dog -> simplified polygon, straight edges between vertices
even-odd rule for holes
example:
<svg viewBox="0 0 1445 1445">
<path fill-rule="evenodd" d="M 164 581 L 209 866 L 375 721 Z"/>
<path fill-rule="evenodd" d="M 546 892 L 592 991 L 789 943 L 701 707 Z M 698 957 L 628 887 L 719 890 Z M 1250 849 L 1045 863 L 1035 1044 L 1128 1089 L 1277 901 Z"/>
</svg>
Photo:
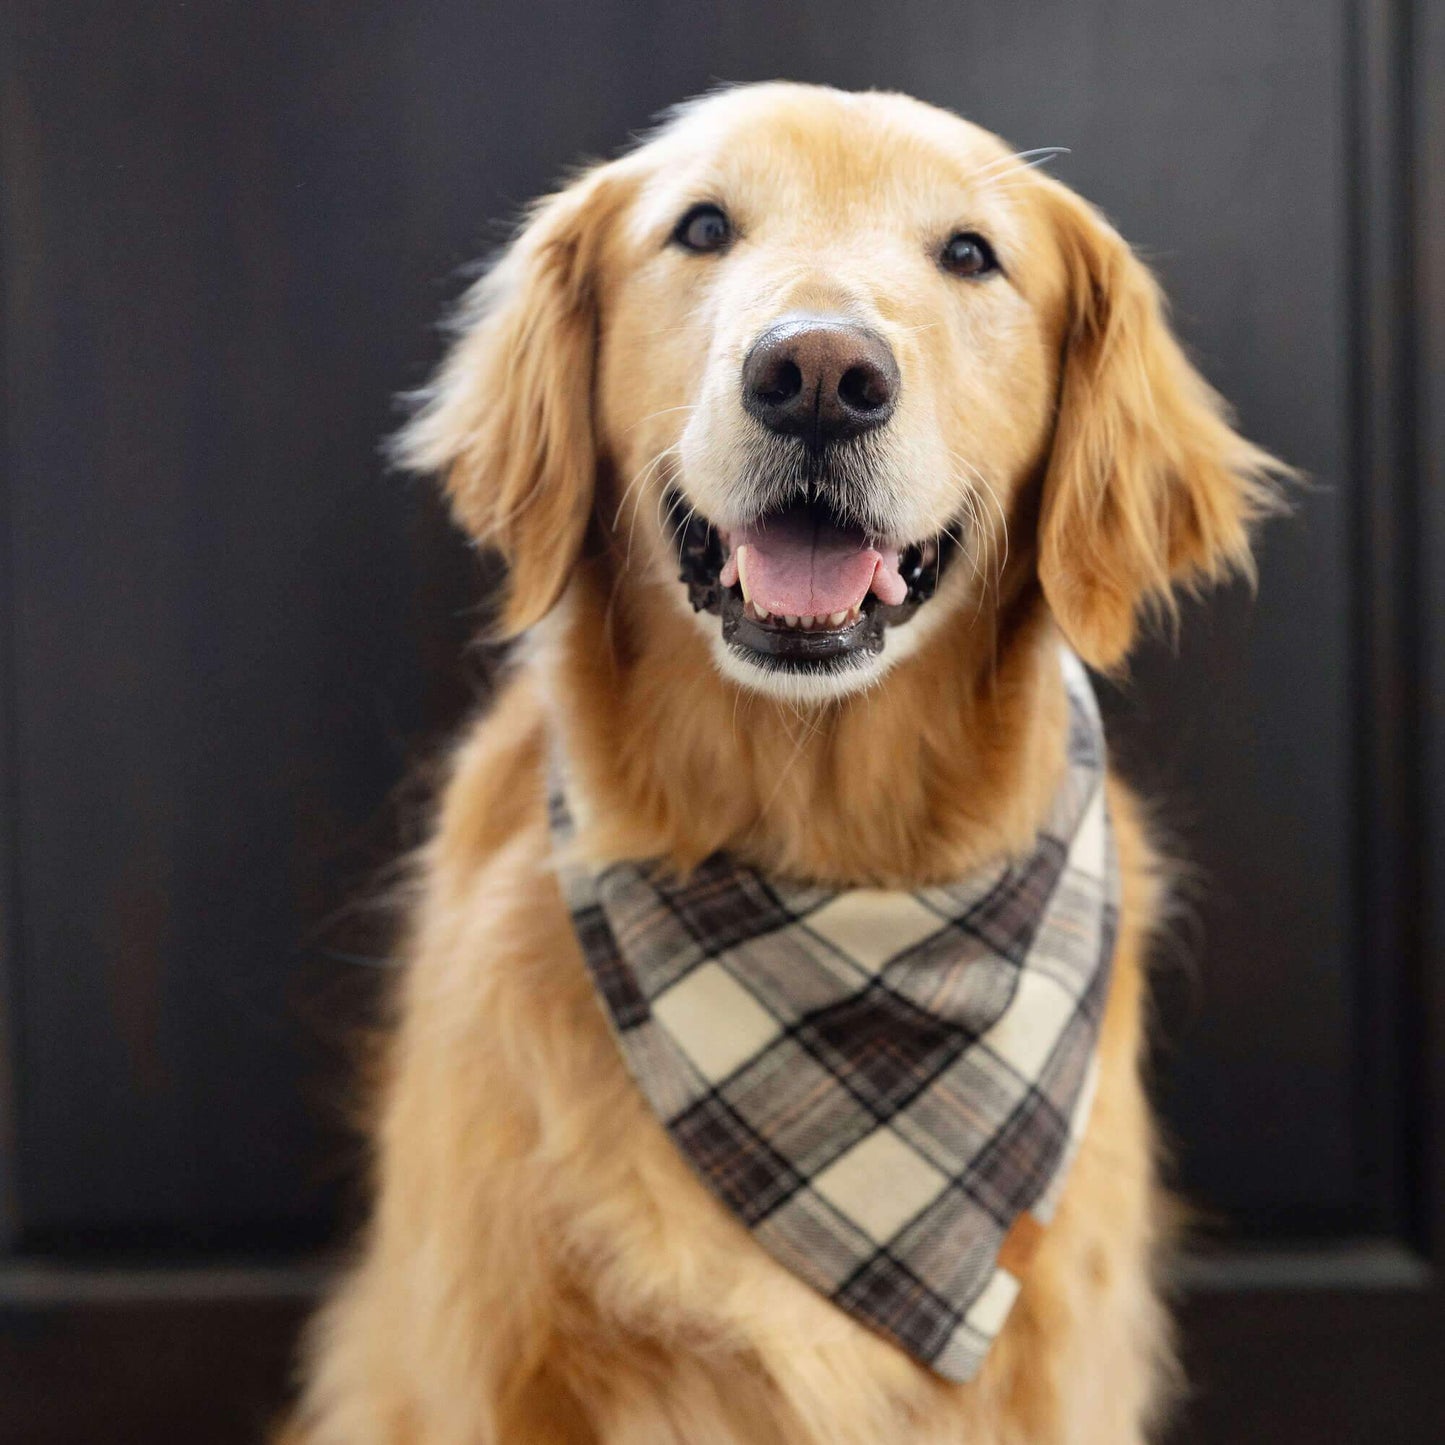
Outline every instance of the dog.
<svg viewBox="0 0 1445 1445">
<path fill-rule="evenodd" d="M 537 205 L 508 251 L 463 302 L 452 349 L 397 443 L 406 467 L 442 477 L 460 527 L 506 563 L 497 630 L 518 643 L 505 687 L 456 747 L 430 839 L 417 856 L 402 975 L 374 1096 L 374 1207 L 358 1251 L 307 1336 L 302 1393 L 284 1438 L 298 1445 L 705 1445 L 890 1441 L 1115 1445 L 1147 1438 L 1172 1394 L 1175 1355 L 1156 1277 L 1170 1218 L 1140 1075 L 1148 946 L 1169 882 L 1138 802 L 1112 774 L 1102 783 L 1117 862 L 1117 912 L 1097 1026 L 1095 1090 L 1056 1202 L 1001 1327 L 971 1378 L 948 1378 L 798 1276 L 707 1186 L 639 1087 L 589 970 L 564 890 L 548 797 L 561 768 L 578 852 L 599 870 L 654 859 L 683 879 L 722 856 L 758 875 L 830 889 L 921 890 L 1029 853 L 1056 792 L 1069 724 L 1060 645 L 1104 674 L 1121 669 L 1141 627 L 1187 593 L 1251 571 L 1251 529 L 1274 506 L 1285 467 L 1244 439 L 1171 334 L 1157 283 L 1100 213 L 985 130 L 902 95 L 772 83 L 723 90 L 677 108 L 645 141 Z"/>
</svg>

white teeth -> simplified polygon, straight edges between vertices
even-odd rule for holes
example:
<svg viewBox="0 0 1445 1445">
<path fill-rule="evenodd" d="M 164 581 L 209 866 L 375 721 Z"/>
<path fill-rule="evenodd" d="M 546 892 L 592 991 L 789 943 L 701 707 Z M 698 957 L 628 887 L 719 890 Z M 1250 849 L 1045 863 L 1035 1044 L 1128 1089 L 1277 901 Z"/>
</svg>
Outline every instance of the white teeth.
<svg viewBox="0 0 1445 1445">
<path fill-rule="evenodd" d="M 737 548 L 735 554 L 739 583 L 741 587 L 745 603 L 752 601 L 747 572 L 748 547 L 744 545 Z"/>
<path fill-rule="evenodd" d="M 745 602 L 745 614 L 754 620 L 762 622 L 773 621 L 791 628 L 800 628 L 804 630 L 817 630 L 827 628 L 839 628 L 857 621 L 862 614 L 859 607 L 838 610 L 829 614 L 800 615 L 774 613 L 750 599 Z"/>
</svg>

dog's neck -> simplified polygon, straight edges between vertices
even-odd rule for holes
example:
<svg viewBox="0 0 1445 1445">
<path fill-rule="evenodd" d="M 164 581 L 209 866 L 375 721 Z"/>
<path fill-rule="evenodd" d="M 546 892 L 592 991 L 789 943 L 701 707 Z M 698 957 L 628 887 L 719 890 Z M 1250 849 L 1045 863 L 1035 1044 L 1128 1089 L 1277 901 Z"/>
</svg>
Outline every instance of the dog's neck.
<svg viewBox="0 0 1445 1445">
<path fill-rule="evenodd" d="M 584 564 L 532 656 L 556 705 L 554 721 L 585 816 L 588 847 L 606 858 L 665 856 L 685 868 L 722 848 L 768 871 L 842 885 L 910 886 L 957 877 L 987 859 L 1029 848 L 1062 773 L 1067 705 L 1057 658 L 1057 634 L 1032 584 L 1006 590 L 1004 609 L 952 617 L 873 689 L 831 704 L 801 708 L 745 691 L 718 673 L 693 620 L 646 587 L 615 588 L 604 562 Z"/>
</svg>

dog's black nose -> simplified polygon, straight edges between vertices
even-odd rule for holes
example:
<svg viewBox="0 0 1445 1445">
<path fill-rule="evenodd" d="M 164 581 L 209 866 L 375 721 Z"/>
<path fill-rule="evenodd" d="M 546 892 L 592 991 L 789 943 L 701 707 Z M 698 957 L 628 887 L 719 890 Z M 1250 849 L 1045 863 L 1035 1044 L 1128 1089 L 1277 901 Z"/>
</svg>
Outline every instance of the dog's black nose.
<svg viewBox="0 0 1445 1445">
<path fill-rule="evenodd" d="M 804 316 L 782 320 L 761 334 L 750 349 L 742 367 L 742 393 L 745 409 L 767 428 L 781 434 L 801 437 L 815 450 L 883 425 L 893 412 L 899 388 L 899 370 L 890 346 L 878 333 L 844 319 Z"/>
</svg>

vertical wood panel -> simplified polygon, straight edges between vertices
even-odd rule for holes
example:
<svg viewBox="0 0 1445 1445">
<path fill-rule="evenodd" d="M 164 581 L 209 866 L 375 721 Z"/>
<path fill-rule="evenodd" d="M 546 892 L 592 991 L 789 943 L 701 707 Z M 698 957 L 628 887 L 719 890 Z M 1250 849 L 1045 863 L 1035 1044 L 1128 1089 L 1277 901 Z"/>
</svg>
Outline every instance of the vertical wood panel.
<svg viewBox="0 0 1445 1445">
<path fill-rule="evenodd" d="M 1355 83 L 1347 119 L 1352 132 L 1354 303 L 1353 389 L 1355 466 L 1360 482 L 1354 515 L 1357 540 L 1358 693 L 1361 742 L 1356 778 L 1361 804 L 1357 856 L 1368 925 L 1354 941 L 1364 1040 L 1357 1099 L 1368 1185 L 1397 1206 L 1404 1152 L 1402 1083 L 1406 1051 L 1401 1032 L 1409 965 L 1420 949 L 1419 833 L 1417 488 L 1412 389 L 1413 346 L 1408 195 L 1411 139 L 1408 5 L 1395 0 L 1363 0 L 1354 18 L 1352 54 Z M 1386 1223 L 1399 1223 L 1399 1209 L 1392 1207 Z"/>
<path fill-rule="evenodd" d="M 1406 1077 L 1413 1148 L 1407 1177 L 1415 1224 L 1438 1266 L 1445 1266 L 1445 5 L 1438 0 L 1422 0 L 1412 7 L 1414 165 L 1410 193 L 1417 331 L 1415 362 L 1419 499 L 1416 565 L 1418 579 L 1421 758 L 1420 957 L 1407 979 L 1409 1006 L 1406 1014 L 1413 1065 Z"/>
<path fill-rule="evenodd" d="M 20 1009 L 18 939 L 18 846 L 17 771 L 14 748 L 17 696 L 13 652 L 15 604 L 13 585 L 15 562 L 9 514 L 10 494 L 7 397 L 0 393 L 0 1254 L 12 1247 L 18 1225 L 17 1168 L 18 1040 L 15 1025 Z M 11 332 L 9 321 L 14 281 L 6 268 L 0 268 L 0 375 L 8 375 L 6 359 Z M 8 142 L 15 132 L 11 92 L 0 90 L 0 180 L 12 173 L 13 161 Z M 0 9 L 0 55 L 14 54 L 9 13 Z M 9 233 L 7 188 L 0 183 L 0 239 Z"/>
</svg>

